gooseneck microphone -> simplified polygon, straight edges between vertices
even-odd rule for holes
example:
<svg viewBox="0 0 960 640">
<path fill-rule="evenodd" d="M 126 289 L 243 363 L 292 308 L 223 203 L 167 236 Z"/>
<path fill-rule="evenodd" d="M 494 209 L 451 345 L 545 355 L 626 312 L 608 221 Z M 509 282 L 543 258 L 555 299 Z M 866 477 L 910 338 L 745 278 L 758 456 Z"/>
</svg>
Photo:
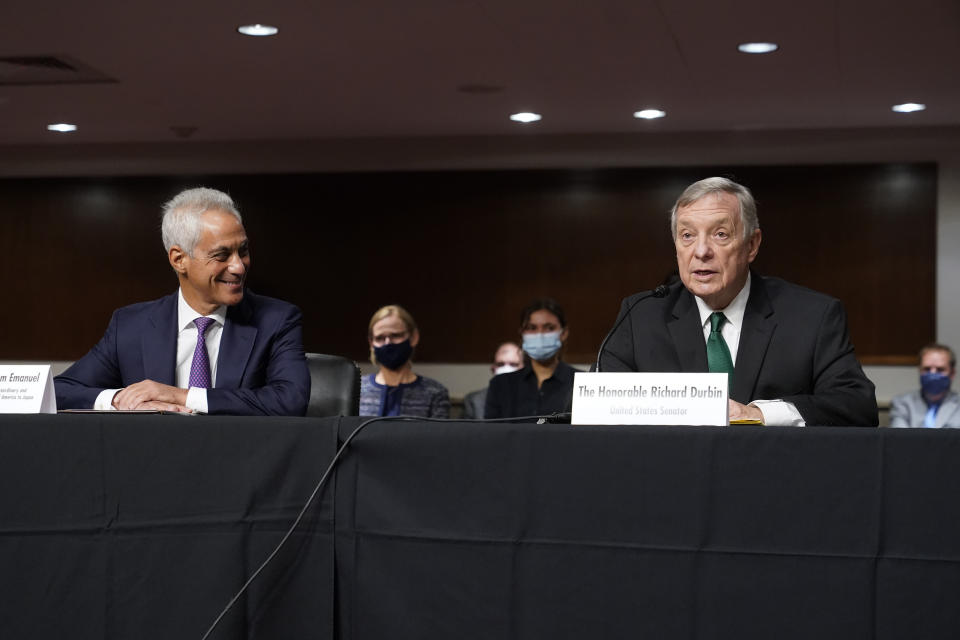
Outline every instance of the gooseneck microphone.
<svg viewBox="0 0 960 640">
<path fill-rule="evenodd" d="M 614 333 L 628 316 L 634 307 L 641 302 L 650 298 L 663 298 L 667 296 L 670 290 L 670 286 L 662 284 L 657 286 L 654 290 L 647 294 L 638 298 L 632 302 L 621 317 L 617 321 L 613 327 L 608 333 L 600 345 L 594 370 L 597 372 L 601 371 L 600 363 L 603 351 L 607 343 Z"/>
</svg>

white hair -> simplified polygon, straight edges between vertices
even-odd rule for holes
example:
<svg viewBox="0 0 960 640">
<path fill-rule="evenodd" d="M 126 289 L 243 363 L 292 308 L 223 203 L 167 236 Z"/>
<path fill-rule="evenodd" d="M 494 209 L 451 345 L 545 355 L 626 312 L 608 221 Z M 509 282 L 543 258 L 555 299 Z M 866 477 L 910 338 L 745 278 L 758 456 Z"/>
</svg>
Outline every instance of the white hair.
<svg viewBox="0 0 960 640">
<path fill-rule="evenodd" d="M 739 204 L 739 210 L 744 239 L 749 238 L 759 227 L 755 201 L 749 189 L 729 179 L 721 177 L 711 177 L 696 182 L 687 187 L 677 200 L 672 209 L 670 222 L 672 235 L 676 240 L 677 226 L 677 209 L 690 205 L 708 195 L 715 195 L 721 193 L 727 193 L 737 197 Z"/>
<path fill-rule="evenodd" d="M 201 216 L 207 211 L 216 210 L 232 213 L 242 225 L 242 219 L 232 199 L 224 192 L 209 188 L 199 187 L 182 191 L 164 205 L 161 227 L 164 248 L 168 253 L 173 246 L 178 246 L 191 256 L 202 232 Z"/>
</svg>

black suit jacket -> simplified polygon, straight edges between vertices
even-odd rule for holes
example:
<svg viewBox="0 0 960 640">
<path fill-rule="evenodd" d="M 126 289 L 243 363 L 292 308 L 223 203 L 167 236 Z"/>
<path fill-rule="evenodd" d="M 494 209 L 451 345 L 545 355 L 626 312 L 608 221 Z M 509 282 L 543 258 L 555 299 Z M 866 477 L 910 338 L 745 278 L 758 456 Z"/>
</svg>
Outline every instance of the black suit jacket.
<svg viewBox="0 0 960 640">
<path fill-rule="evenodd" d="M 753 400 L 783 400 L 793 403 L 809 426 L 877 426 L 878 416 L 874 386 L 865 376 L 850 341 L 845 311 L 838 300 L 776 278 L 761 277 L 753 274 L 749 298 L 746 307 L 730 394 L 732 399 L 745 404 Z M 698 308 L 692 294 L 682 286 L 672 288 L 665 298 L 650 298 L 639 302 L 611 337 L 600 357 L 601 371 L 707 372 L 708 368 L 705 342 Z M 618 322 L 633 302 L 646 292 L 624 299 Z"/>
</svg>

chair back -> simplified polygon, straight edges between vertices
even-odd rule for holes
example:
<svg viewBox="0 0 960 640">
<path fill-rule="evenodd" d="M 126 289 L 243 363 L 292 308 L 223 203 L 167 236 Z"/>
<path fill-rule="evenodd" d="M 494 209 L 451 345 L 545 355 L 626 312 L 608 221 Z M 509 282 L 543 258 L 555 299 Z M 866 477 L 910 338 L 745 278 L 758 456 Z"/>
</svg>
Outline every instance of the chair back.
<svg viewBox="0 0 960 640">
<path fill-rule="evenodd" d="M 360 369 L 357 363 L 347 358 L 331 355 L 312 353 L 305 353 L 311 380 L 311 391 L 306 415 L 310 417 L 351 416 L 359 416 L 360 390 Z"/>
</svg>

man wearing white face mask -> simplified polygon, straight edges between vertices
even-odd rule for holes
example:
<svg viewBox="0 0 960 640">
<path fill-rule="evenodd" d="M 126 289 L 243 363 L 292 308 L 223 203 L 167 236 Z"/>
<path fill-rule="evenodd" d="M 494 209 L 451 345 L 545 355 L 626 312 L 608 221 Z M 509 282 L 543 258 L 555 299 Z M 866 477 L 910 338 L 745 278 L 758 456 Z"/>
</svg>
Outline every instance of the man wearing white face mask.
<svg viewBox="0 0 960 640">
<path fill-rule="evenodd" d="M 540 415 L 570 411 L 574 376 L 576 370 L 560 360 L 562 347 L 568 336 L 565 314 L 557 302 L 548 298 L 536 299 L 522 311 L 521 318 L 522 349 L 529 360 L 529 365 L 518 371 L 497 376 L 492 379 L 488 388 L 484 417 L 488 419 Z"/>
<path fill-rule="evenodd" d="M 960 396 L 950 388 L 956 372 L 956 358 L 952 349 L 945 345 L 933 343 L 925 346 L 920 353 L 920 389 L 892 398 L 890 427 L 913 427 L 954 428 L 960 427 Z"/>
<path fill-rule="evenodd" d="M 495 376 L 519 370 L 523 365 L 523 356 L 520 347 L 512 342 L 501 343 L 495 353 L 494 361 L 490 368 L 491 372 Z M 466 394 L 464 398 L 464 404 L 463 419 L 482 419 L 486 416 L 484 411 L 486 401 L 487 387 Z"/>
</svg>

